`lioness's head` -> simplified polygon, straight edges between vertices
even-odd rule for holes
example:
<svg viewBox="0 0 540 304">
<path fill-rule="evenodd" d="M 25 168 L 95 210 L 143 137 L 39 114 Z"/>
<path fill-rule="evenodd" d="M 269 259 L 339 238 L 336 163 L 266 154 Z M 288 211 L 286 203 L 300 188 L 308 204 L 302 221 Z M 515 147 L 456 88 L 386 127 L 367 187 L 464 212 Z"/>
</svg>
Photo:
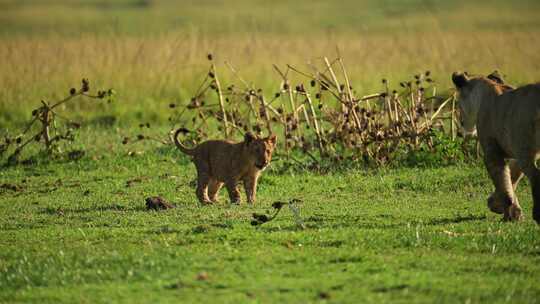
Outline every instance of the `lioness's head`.
<svg viewBox="0 0 540 304">
<path fill-rule="evenodd" d="M 497 70 L 486 77 L 471 77 L 466 73 L 454 72 L 452 76 L 452 80 L 458 92 L 458 103 L 461 125 L 465 136 L 474 136 L 476 132 L 477 117 L 481 102 L 494 94 L 499 94 L 508 89 L 513 88 L 503 83 L 504 82 Z"/>
<path fill-rule="evenodd" d="M 270 163 L 272 156 L 273 151 L 275 147 L 277 139 L 276 135 L 273 134 L 265 138 L 261 138 L 249 132 L 245 134 L 244 143 L 250 157 L 251 157 L 254 164 L 258 169 L 262 170 Z"/>
</svg>

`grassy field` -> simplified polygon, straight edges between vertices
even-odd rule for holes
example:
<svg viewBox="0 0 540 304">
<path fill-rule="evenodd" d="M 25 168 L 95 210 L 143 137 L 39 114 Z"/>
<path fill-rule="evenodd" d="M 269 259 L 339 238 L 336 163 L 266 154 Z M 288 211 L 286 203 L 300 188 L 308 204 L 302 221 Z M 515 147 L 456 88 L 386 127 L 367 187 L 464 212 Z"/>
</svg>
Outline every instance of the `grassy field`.
<svg viewBox="0 0 540 304">
<path fill-rule="evenodd" d="M 59 112 L 83 123 L 75 143 L 61 148 L 85 151 L 81 160 L 32 158 L 37 162 L 8 166 L 0 154 L 0 303 L 115 303 L 168 302 L 269 303 L 283 302 L 378 303 L 392 302 L 417 303 L 540 303 L 540 242 L 538 227 L 531 219 L 532 200 L 528 183 L 524 179 L 517 192 L 526 217 L 522 223 L 504 223 L 486 208 L 486 199 L 493 188 L 481 163 L 448 159 L 449 166 L 414 167 L 415 162 L 383 168 L 343 164 L 324 173 L 285 163 L 281 145 L 277 152 L 281 155 L 262 176 L 256 206 L 229 206 L 223 189 L 220 205 L 199 208 L 194 192 L 195 168 L 179 151 L 150 142 L 122 145 L 122 138 L 140 133 L 139 122 L 151 122 L 152 128 L 165 134 L 170 103 L 187 104 L 208 71 L 207 53 L 213 53 L 223 84 L 235 80 L 225 61 L 233 65 L 247 82 L 272 97 L 280 86 L 280 78 L 271 66 L 291 64 L 307 72 L 312 64 L 321 66 L 323 57 L 343 56 L 357 97 L 382 91 L 381 78 L 389 79 L 391 89 L 415 74 L 430 70 L 439 92 L 452 93 L 450 74 L 458 69 L 483 74 L 499 68 L 510 83 L 521 84 L 540 80 L 540 1 L 444 1 L 440 0 L 290 1 L 54 0 L 0 0 L 0 137 L 17 134 L 41 100 L 52 101 L 61 99 L 86 76 L 91 82 L 91 90 L 113 87 L 118 94 L 113 104 L 97 104 L 92 100 L 69 103 Z M 283 210 L 276 220 L 257 227 L 250 225 L 252 213 L 268 211 L 274 201 L 301 198 L 300 213 L 306 228 L 297 228 L 290 210 Z M 158 212 L 145 210 L 144 199 L 158 194 L 176 204 L 176 209 Z M 37 152 L 36 144 L 24 152 L 24 159 Z M 306 81 L 293 75 L 293 82 Z"/>
<path fill-rule="evenodd" d="M 17 190 L 0 189 L 0 302 L 84 303 L 115 302 L 214 302 L 227 303 L 250 302 L 317 302 L 321 300 L 338 303 L 380 302 L 497 303 L 537 303 L 540 296 L 538 281 L 540 244 L 537 225 L 531 220 L 531 197 L 526 182 L 517 191 L 527 217 L 524 222 L 513 224 L 505 223 L 486 209 L 489 182 L 483 168 L 465 166 L 429 169 L 407 169 L 352 171 L 322 175 L 307 173 L 282 174 L 277 171 L 281 163 L 276 161 L 260 182 L 258 203 L 252 207 L 247 205 L 231 206 L 225 203 L 208 207 L 198 207 L 193 189 L 194 168 L 179 152 L 165 149 L 158 153 L 148 153 L 138 157 L 109 157 L 35 167 L 18 167 L 0 171 L 0 180 L 19 186 Z M 301 198 L 300 213 L 307 226 L 305 230 L 297 229 L 290 210 L 284 210 L 275 221 L 256 227 L 250 226 L 251 212 L 265 212 L 273 201 Z M 144 211 L 144 197 L 160 195 L 177 204 L 177 208 L 162 212 Z"/>
</svg>

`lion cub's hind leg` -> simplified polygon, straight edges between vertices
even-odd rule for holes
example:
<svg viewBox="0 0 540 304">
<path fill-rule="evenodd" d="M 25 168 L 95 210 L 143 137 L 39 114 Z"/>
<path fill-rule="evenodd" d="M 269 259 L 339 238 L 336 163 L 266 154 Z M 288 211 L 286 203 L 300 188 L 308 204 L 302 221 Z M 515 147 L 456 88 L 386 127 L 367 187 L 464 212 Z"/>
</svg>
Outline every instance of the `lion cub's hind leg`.
<svg viewBox="0 0 540 304">
<path fill-rule="evenodd" d="M 210 181 L 210 173 L 208 164 L 201 162 L 196 162 L 197 174 L 198 172 L 196 193 L 198 199 L 201 204 L 207 204 L 211 203 L 211 202 L 208 196 L 208 188 Z"/>
<path fill-rule="evenodd" d="M 218 202 L 218 195 L 220 190 L 224 184 L 223 182 L 220 182 L 215 179 L 212 178 L 210 181 L 208 188 L 208 194 L 210 201 L 214 202 Z"/>
</svg>

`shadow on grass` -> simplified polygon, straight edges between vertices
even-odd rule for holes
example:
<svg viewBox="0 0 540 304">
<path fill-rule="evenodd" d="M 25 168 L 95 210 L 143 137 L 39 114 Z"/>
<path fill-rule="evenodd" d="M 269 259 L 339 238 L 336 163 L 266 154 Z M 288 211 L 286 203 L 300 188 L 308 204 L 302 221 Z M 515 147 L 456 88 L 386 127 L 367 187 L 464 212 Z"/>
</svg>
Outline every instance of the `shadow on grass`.
<svg viewBox="0 0 540 304">
<path fill-rule="evenodd" d="M 421 221 L 401 219 L 389 219 L 382 221 L 380 216 L 373 216 L 369 217 L 363 216 L 349 216 L 345 217 L 335 216 L 325 218 L 322 216 L 312 216 L 305 219 L 305 224 L 306 230 L 315 229 L 347 229 L 354 228 L 367 230 L 374 229 L 397 229 L 412 225 L 436 226 L 441 225 L 455 224 L 467 222 L 478 221 L 487 219 L 487 215 L 473 215 L 471 214 L 466 216 L 458 215 L 454 217 L 436 218 Z M 302 230 L 292 222 L 283 226 L 262 226 L 258 229 L 265 232 L 296 231 Z"/>
<path fill-rule="evenodd" d="M 122 212 L 133 211 L 139 212 L 143 211 L 147 211 L 146 207 L 142 206 L 128 207 L 116 204 L 112 204 L 105 206 L 97 206 L 82 208 L 58 208 L 50 207 L 44 208 L 39 212 L 43 214 L 56 215 L 61 215 L 65 213 L 88 213 L 95 212 L 118 211 Z"/>
<path fill-rule="evenodd" d="M 465 216 L 458 215 L 455 217 L 443 218 L 433 219 L 426 222 L 422 224 L 426 225 L 434 225 L 432 226 L 440 225 L 455 224 L 465 222 L 484 220 L 488 218 L 486 215 L 471 215 L 473 214 Z"/>
</svg>

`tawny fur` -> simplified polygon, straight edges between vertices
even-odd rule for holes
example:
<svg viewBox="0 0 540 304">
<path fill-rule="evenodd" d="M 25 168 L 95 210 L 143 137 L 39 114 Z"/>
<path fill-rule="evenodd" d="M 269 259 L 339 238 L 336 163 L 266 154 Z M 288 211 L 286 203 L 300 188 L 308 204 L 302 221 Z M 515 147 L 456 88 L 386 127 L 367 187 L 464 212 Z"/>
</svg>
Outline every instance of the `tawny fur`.
<svg viewBox="0 0 540 304">
<path fill-rule="evenodd" d="M 276 144 L 276 136 L 272 135 L 266 138 L 260 138 L 255 136 L 250 133 L 246 134 L 243 142 L 236 143 L 223 140 L 212 140 L 206 141 L 191 149 L 186 147 L 179 142 L 178 137 L 179 133 L 183 132 L 183 129 L 178 129 L 174 135 L 174 141 L 176 145 L 182 152 L 191 156 L 196 167 L 198 176 L 196 193 L 199 201 L 203 204 L 207 204 L 217 202 L 219 189 L 220 190 L 224 184 L 228 191 L 231 203 L 240 203 L 240 193 L 238 189 L 238 184 L 243 183 L 246 193 L 247 199 L 249 203 L 254 203 L 256 199 L 256 191 L 258 179 L 260 174 L 271 161 L 273 151 Z"/>
<path fill-rule="evenodd" d="M 452 79 L 458 90 L 460 110 L 464 129 L 468 134 L 477 131 L 480 144 L 484 152 L 484 162 L 495 187 L 495 192 L 488 198 L 488 207 L 494 212 L 504 214 L 504 220 L 518 220 L 522 218 L 522 211 L 514 191 L 523 174 L 527 176 L 531 184 L 534 204 L 533 209 L 533 219 L 540 224 L 540 171 L 535 164 L 540 152 L 540 84 L 531 84 L 515 89 L 510 88 L 492 78 L 481 77 L 469 78 L 466 74 L 454 73 Z"/>
</svg>

